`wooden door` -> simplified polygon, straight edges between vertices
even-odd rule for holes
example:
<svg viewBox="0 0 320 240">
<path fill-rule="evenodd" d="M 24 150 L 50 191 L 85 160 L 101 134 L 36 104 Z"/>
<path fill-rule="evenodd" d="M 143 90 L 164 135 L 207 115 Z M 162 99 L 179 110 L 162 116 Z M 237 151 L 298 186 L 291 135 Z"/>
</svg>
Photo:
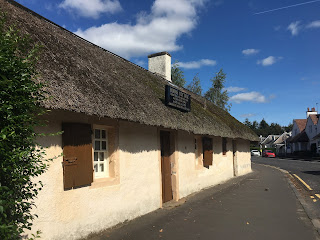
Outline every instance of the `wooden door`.
<svg viewBox="0 0 320 240">
<path fill-rule="evenodd" d="M 162 131 L 160 133 L 161 154 L 161 163 L 162 183 L 162 197 L 163 203 L 167 202 L 173 199 L 172 188 L 171 174 L 170 149 L 170 132 Z"/>
<path fill-rule="evenodd" d="M 233 153 L 233 164 L 234 176 L 236 176 L 236 140 L 234 140 L 232 141 Z"/>
<path fill-rule="evenodd" d="M 213 151 L 212 138 L 203 138 L 203 166 L 209 168 L 210 165 L 212 165 L 213 157 Z"/>
</svg>

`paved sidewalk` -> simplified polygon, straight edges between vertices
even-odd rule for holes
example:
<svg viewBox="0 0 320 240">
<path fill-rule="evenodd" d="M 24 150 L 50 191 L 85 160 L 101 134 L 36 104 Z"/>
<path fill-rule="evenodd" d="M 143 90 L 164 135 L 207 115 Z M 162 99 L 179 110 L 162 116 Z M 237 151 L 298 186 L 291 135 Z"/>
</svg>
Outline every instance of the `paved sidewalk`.
<svg viewBox="0 0 320 240">
<path fill-rule="evenodd" d="M 88 238 L 93 240 L 112 239 L 123 240 L 136 239 L 138 240 L 143 239 L 147 240 L 156 239 L 192 240 L 199 239 L 221 239 L 226 240 L 230 239 L 245 240 L 252 239 L 257 240 L 270 239 L 274 240 L 301 239 L 307 240 L 320 239 L 318 235 L 289 184 L 284 174 L 278 170 L 260 165 L 253 164 L 254 172 L 245 176 L 233 179 L 225 183 L 203 191 L 187 198 L 187 201 L 181 205 L 174 208 L 170 207 L 161 209 L 114 228 Z"/>
</svg>

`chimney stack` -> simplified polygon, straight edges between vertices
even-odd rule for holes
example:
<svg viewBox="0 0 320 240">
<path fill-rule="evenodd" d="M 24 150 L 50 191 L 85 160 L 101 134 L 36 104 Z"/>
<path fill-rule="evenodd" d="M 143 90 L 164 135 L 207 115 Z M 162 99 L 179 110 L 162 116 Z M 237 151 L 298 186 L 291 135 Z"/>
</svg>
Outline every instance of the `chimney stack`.
<svg viewBox="0 0 320 240">
<path fill-rule="evenodd" d="M 311 115 L 317 115 L 318 114 L 314 107 L 312 109 L 311 107 L 311 111 L 308 107 L 307 110 L 307 118 Z"/>
<path fill-rule="evenodd" d="M 148 56 L 148 70 L 154 73 L 158 74 L 164 78 L 171 82 L 171 55 L 167 52 L 161 52 L 153 54 L 152 54 Z"/>
</svg>

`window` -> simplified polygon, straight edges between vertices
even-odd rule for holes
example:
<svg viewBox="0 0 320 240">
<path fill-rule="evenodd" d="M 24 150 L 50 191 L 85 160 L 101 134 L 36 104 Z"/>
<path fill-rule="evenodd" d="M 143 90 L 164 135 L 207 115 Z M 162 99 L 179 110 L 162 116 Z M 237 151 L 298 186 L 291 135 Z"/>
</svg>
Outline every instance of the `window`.
<svg viewBox="0 0 320 240">
<path fill-rule="evenodd" d="M 227 151 L 227 139 L 226 138 L 222 138 L 222 149 L 223 155 L 226 155 Z"/>
<path fill-rule="evenodd" d="M 212 138 L 210 138 L 204 137 L 203 139 L 202 137 L 203 151 L 203 166 L 209 168 L 210 165 L 212 165 L 213 159 L 213 151 Z"/>
<path fill-rule="evenodd" d="M 107 137 L 107 130 L 105 129 L 99 128 L 95 128 L 94 131 L 93 145 L 94 147 L 94 162 L 93 160 L 94 174 L 95 178 L 98 178 L 109 177 L 108 148 L 107 149 L 108 144 Z"/>
<path fill-rule="evenodd" d="M 312 133 L 312 126 L 309 126 L 309 132 Z"/>
<path fill-rule="evenodd" d="M 90 185 L 95 187 L 118 184 L 120 180 L 119 175 L 119 157 L 117 149 L 118 143 L 118 127 L 109 127 L 102 125 L 95 125 L 79 123 L 62 123 L 62 128 L 63 132 L 62 136 L 63 158 L 63 173 L 64 189 L 67 190 L 73 188 Z"/>
</svg>

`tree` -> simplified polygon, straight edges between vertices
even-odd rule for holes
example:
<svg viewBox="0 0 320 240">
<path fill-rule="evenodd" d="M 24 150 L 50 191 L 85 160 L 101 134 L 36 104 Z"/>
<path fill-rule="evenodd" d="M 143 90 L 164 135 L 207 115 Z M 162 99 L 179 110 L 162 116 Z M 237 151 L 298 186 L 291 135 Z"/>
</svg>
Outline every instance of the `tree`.
<svg viewBox="0 0 320 240">
<path fill-rule="evenodd" d="M 252 129 L 252 124 L 247 117 L 244 122 L 244 126 L 245 125 L 250 128 Z"/>
<path fill-rule="evenodd" d="M 259 125 L 257 121 L 255 119 L 252 123 L 252 129 L 254 130 L 258 129 L 258 125 Z"/>
<path fill-rule="evenodd" d="M 192 81 L 187 87 L 187 89 L 196 94 L 201 95 L 202 95 L 202 89 L 200 83 L 200 79 L 198 75 L 198 72 L 194 77 Z"/>
<path fill-rule="evenodd" d="M 293 123 L 289 123 L 288 126 L 284 126 L 283 129 L 285 132 L 291 132 L 293 127 Z"/>
<path fill-rule="evenodd" d="M 175 61 L 171 68 L 171 79 L 174 84 L 180 87 L 184 87 L 186 83 L 185 76 L 184 78 L 184 73 L 179 67 L 179 65 L 177 61 Z"/>
<path fill-rule="evenodd" d="M 43 113 L 38 103 L 44 99 L 43 86 L 34 80 L 37 73 L 35 65 L 38 58 L 38 47 L 34 45 L 28 37 L 24 36 L 17 30 L 13 27 L 6 24 L 5 17 L 0 15 L 0 114 L 1 118 L 0 125 L 0 228 L 0 239 L 4 240 L 9 239 L 19 239 L 22 232 L 26 229 L 31 229 L 32 221 L 35 217 L 30 211 L 34 203 L 33 199 L 37 196 L 38 192 L 41 188 L 42 184 L 33 179 L 45 171 L 47 167 L 47 162 L 42 160 L 43 150 L 36 145 L 36 139 L 37 135 L 34 130 L 35 126 L 41 124 L 36 116 Z"/>
<path fill-rule="evenodd" d="M 212 102 L 219 107 L 227 111 L 230 111 L 231 107 L 231 103 L 228 104 L 229 97 L 228 94 L 227 90 L 223 91 L 225 82 L 226 80 L 226 75 L 223 71 L 221 68 L 214 78 L 211 79 L 212 83 L 212 87 L 205 93 L 205 98 L 208 100 Z"/>
<path fill-rule="evenodd" d="M 281 126 L 277 123 L 271 123 L 269 129 L 269 135 L 271 134 L 275 135 L 279 135 L 283 133 L 283 130 Z"/>
</svg>

